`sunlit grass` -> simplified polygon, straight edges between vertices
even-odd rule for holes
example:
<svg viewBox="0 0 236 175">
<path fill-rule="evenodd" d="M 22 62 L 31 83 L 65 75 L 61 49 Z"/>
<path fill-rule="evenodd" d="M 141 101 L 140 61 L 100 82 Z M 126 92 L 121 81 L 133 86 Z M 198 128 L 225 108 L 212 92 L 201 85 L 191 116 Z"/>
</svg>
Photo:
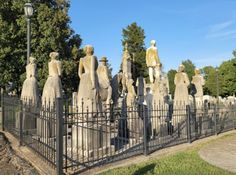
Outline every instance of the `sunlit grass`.
<svg viewBox="0 0 236 175">
<path fill-rule="evenodd" d="M 227 135 L 226 135 L 216 140 L 201 144 L 192 148 L 190 148 L 184 151 L 178 152 L 174 154 L 158 159 L 152 160 L 134 165 L 127 166 L 110 170 L 100 174 L 101 175 L 141 175 L 139 174 L 156 175 L 233 175 L 234 173 L 229 172 L 216 167 L 211 165 L 203 160 L 202 160 L 198 154 L 199 149 L 203 147 L 205 145 L 219 140 L 224 139 L 233 135 L 236 135 L 235 133 Z"/>
</svg>

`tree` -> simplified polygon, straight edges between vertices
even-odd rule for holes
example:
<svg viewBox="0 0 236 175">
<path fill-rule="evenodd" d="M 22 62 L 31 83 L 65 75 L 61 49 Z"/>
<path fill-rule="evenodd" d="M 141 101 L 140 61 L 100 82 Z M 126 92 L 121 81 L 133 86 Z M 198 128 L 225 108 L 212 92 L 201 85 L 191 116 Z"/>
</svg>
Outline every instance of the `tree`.
<svg viewBox="0 0 236 175">
<path fill-rule="evenodd" d="M 217 76 L 216 72 L 217 73 L 215 68 L 211 66 L 207 66 L 202 69 L 203 71 L 204 78 L 205 80 L 205 84 L 203 88 L 205 96 L 206 95 L 216 96 L 217 94 L 217 87 L 216 80 Z"/>
<path fill-rule="evenodd" d="M 169 70 L 167 74 L 169 82 L 169 91 L 172 96 L 173 99 L 174 97 L 175 86 L 174 81 L 175 75 L 177 72 L 177 71 L 172 69 L 170 70 Z"/>
<path fill-rule="evenodd" d="M 220 90 L 220 95 L 224 97 L 226 96 L 235 95 L 236 93 L 236 62 L 236 58 L 235 58 L 228 61 L 223 62 L 220 66 L 219 68 L 219 72 Z"/>
<path fill-rule="evenodd" d="M 146 78 L 148 75 L 145 57 L 146 53 L 145 45 L 144 42 L 145 36 L 144 29 L 143 29 L 134 22 L 126 27 L 122 32 L 123 32 L 123 37 L 122 44 L 124 48 L 126 42 L 128 45 L 128 50 L 131 55 L 133 62 L 134 68 L 132 72 L 133 74 L 133 78 L 136 82 L 136 78 L 141 75 Z"/>
<path fill-rule="evenodd" d="M 187 74 L 189 78 L 189 79 L 191 83 L 192 77 L 195 73 L 194 74 L 195 66 L 192 62 L 192 61 L 188 59 L 184 61 L 182 61 L 182 63 L 185 67 L 185 71 Z"/>
<path fill-rule="evenodd" d="M 49 53 L 52 51 L 58 51 L 60 54 L 60 59 L 62 59 L 65 64 L 65 69 L 63 81 L 64 89 L 67 93 L 73 90 L 66 85 L 70 84 L 72 79 L 75 80 L 73 86 L 76 87 L 78 82 L 78 77 L 75 77 L 75 68 L 78 61 L 82 54 L 82 52 L 79 48 L 82 41 L 79 35 L 75 35 L 73 30 L 69 27 L 70 19 L 68 15 L 69 2 L 66 0 L 33 0 L 32 3 L 35 10 L 32 18 L 31 33 L 32 40 L 31 45 L 32 56 L 36 57 L 38 70 L 38 77 L 40 89 L 42 89 L 48 74 L 48 69 Z M 0 59 L 0 81 L 3 86 L 9 82 L 13 82 L 15 85 L 15 90 L 19 93 L 21 89 L 22 82 L 25 78 L 24 77 L 26 62 L 26 20 L 24 14 L 24 4 L 29 1 L 25 0 L 19 1 L 10 1 L 0 0 L 0 36 L 1 40 Z"/>
</svg>

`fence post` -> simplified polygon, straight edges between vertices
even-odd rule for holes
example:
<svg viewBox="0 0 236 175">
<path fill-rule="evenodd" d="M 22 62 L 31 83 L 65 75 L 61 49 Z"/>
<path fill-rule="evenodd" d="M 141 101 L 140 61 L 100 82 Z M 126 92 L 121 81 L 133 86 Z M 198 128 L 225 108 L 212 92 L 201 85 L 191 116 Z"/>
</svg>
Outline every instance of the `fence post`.
<svg viewBox="0 0 236 175">
<path fill-rule="evenodd" d="M 63 102 L 62 98 L 56 98 L 56 131 L 56 169 L 57 175 L 62 175 L 63 173 L 63 122 Z"/>
<path fill-rule="evenodd" d="M 186 105 L 186 109 L 187 119 L 187 128 L 186 126 L 187 132 L 187 142 L 190 143 L 191 143 L 191 126 L 190 119 L 191 121 L 190 117 L 191 117 L 190 105 Z"/>
<path fill-rule="evenodd" d="M 19 126 L 20 124 L 19 128 L 20 132 L 19 133 L 19 145 L 22 146 L 23 144 L 23 114 L 24 116 L 23 111 L 23 104 L 21 99 L 20 101 L 20 105 L 19 120 Z"/>
<path fill-rule="evenodd" d="M 2 124 L 1 128 L 3 132 L 4 130 L 5 121 L 4 108 L 4 91 L 2 87 L 1 89 L 1 126 Z"/>
<path fill-rule="evenodd" d="M 218 135 L 217 130 L 217 115 L 218 109 L 216 109 L 216 105 L 214 105 L 214 127 L 215 135 Z"/>
<path fill-rule="evenodd" d="M 147 106 L 143 105 L 142 104 L 143 114 L 143 130 L 144 128 L 143 133 L 144 131 L 143 138 L 144 143 L 143 147 L 144 145 L 144 150 L 143 154 L 146 156 L 147 156 L 149 151 L 148 148 L 148 124 L 149 114 L 149 110 Z"/>
</svg>

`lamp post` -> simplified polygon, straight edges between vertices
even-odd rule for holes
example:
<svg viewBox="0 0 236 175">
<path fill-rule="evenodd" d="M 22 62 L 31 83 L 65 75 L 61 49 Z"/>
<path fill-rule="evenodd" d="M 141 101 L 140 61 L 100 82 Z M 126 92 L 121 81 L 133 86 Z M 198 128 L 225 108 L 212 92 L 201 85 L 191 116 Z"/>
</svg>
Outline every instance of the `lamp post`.
<svg viewBox="0 0 236 175">
<path fill-rule="evenodd" d="M 216 71 L 216 87 L 217 93 L 216 91 L 217 99 L 217 105 L 219 108 L 219 70 L 217 66 Z"/>
<path fill-rule="evenodd" d="M 29 58 L 31 53 L 30 52 L 31 34 L 31 19 L 30 19 L 33 14 L 33 8 L 31 3 L 26 3 L 24 7 L 24 10 L 27 22 L 27 65 L 29 62 Z"/>
</svg>

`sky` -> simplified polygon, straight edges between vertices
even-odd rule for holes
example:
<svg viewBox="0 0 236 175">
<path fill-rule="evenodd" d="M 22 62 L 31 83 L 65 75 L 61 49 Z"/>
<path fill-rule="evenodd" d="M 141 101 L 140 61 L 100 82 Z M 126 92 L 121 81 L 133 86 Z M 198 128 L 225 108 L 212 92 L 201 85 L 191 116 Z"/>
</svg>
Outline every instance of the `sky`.
<svg viewBox="0 0 236 175">
<path fill-rule="evenodd" d="M 122 58 L 122 29 L 126 27 L 134 21 L 145 30 L 145 46 L 148 48 L 152 39 L 156 40 L 160 59 L 166 72 L 171 69 L 176 69 L 183 60 L 189 59 L 199 68 L 209 65 L 215 66 L 219 66 L 221 62 L 232 58 L 232 52 L 236 47 L 236 0 L 144 0 L 71 0 L 71 5 L 69 13 L 71 20 L 71 26 L 75 33 L 79 34 L 83 40 L 82 47 L 88 44 L 93 45 L 95 49 L 95 54 L 99 60 L 102 56 L 106 56 L 113 69 L 113 75 L 118 72 Z"/>
</svg>

